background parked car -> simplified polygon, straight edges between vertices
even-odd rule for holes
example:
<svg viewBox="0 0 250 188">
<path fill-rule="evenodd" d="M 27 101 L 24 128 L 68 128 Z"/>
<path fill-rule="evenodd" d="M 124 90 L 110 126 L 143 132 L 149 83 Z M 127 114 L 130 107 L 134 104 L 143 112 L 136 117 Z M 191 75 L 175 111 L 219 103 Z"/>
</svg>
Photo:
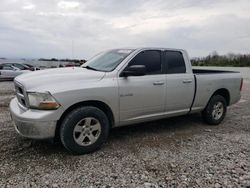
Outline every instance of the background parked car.
<svg viewBox="0 0 250 188">
<path fill-rule="evenodd" d="M 10 65 L 15 67 L 21 70 L 29 70 L 33 71 L 34 70 L 30 67 L 24 64 L 18 63 L 3 63 L 6 65 Z"/>
<path fill-rule="evenodd" d="M 21 74 L 31 72 L 30 70 L 22 70 L 8 63 L 6 64 L 0 64 L 0 79 L 13 79 L 17 76 Z"/>
</svg>

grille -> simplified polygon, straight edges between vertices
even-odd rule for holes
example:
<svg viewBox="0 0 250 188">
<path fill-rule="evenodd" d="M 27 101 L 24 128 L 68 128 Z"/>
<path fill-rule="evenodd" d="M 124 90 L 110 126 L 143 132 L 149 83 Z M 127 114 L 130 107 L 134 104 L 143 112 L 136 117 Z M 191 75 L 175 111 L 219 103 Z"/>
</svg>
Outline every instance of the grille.
<svg viewBox="0 0 250 188">
<path fill-rule="evenodd" d="M 26 93 L 23 86 L 19 83 L 15 81 L 14 83 L 15 87 L 16 94 L 18 101 L 22 106 L 27 107 L 28 107 L 27 99 L 26 94 Z"/>
</svg>

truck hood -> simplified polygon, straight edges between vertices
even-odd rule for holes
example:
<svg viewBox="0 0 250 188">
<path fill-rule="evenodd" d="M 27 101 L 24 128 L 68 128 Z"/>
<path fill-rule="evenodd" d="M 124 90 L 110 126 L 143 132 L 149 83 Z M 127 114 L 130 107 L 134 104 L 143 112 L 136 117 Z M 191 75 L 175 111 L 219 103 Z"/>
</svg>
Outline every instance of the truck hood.
<svg viewBox="0 0 250 188">
<path fill-rule="evenodd" d="M 104 72 L 95 71 L 93 70 L 89 70 L 85 68 L 77 67 L 69 67 L 67 68 L 59 68 L 44 70 L 35 71 L 30 73 L 23 74 L 19 76 L 16 77 L 15 80 L 16 81 L 23 85 L 27 91 L 49 91 L 53 92 L 57 88 L 61 87 L 66 88 L 70 86 L 75 83 L 75 82 L 84 84 L 84 83 L 88 82 L 97 81 L 101 79 L 102 79 L 105 74 Z"/>
</svg>

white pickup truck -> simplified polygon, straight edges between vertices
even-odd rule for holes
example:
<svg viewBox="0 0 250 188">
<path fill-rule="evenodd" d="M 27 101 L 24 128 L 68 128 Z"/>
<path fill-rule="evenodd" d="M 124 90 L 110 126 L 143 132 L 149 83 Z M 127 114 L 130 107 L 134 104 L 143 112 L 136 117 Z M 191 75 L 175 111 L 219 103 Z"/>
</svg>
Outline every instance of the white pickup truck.
<svg viewBox="0 0 250 188">
<path fill-rule="evenodd" d="M 138 48 L 136 49 L 114 49 L 99 54 L 91 59 L 81 67 L 60 68 L 30 73 L 16 77 L 14 81 L 16 90 L 16 97 L 10 102 L 10 111 L 15 124 L 16 131 L 22 136 L 35 139 L 43 139 L 59 137 L 64 146 L 72 153 L 81 154 L 92 152 L 101 146 L 107 139 L 110 128 L 144 122 L 175 116 L 201 112 L 202 116 L 207 124 L 218 125 L 225 117 L 227 107 L 240 100 L 243 81 L 239 72 L 206 70 L 193 70 L 187 53 L 183 50 L 163 48 Z"/>
</svg>

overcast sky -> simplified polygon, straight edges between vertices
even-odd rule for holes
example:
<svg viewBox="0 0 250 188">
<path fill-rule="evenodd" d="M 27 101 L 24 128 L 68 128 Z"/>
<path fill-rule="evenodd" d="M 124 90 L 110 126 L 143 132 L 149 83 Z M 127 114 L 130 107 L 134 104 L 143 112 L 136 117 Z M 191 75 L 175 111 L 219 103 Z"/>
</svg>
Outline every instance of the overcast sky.
<svg viewBox="0 0 250 188">
<path fill-rule="evenodd" d="M 225 54 L 229 52 L 242 53 L 250 53 L 250 0 L 153 0 L 149 1 L 143 0 L 101 0 L 71 1 L 49 0 L 1 0 L 0 11 L 0 57 L 19 58 L 38 58 L 42 57 L 49 58 L 53 57 L 60 58 L 81 58 L 88 58 L 98 52 L 111 48 L 145 46 L 183 48 L 187 50 L 192 57 L 208 55 L 211 51 L 216 50 L 221 54 Z"/>
</svg>

